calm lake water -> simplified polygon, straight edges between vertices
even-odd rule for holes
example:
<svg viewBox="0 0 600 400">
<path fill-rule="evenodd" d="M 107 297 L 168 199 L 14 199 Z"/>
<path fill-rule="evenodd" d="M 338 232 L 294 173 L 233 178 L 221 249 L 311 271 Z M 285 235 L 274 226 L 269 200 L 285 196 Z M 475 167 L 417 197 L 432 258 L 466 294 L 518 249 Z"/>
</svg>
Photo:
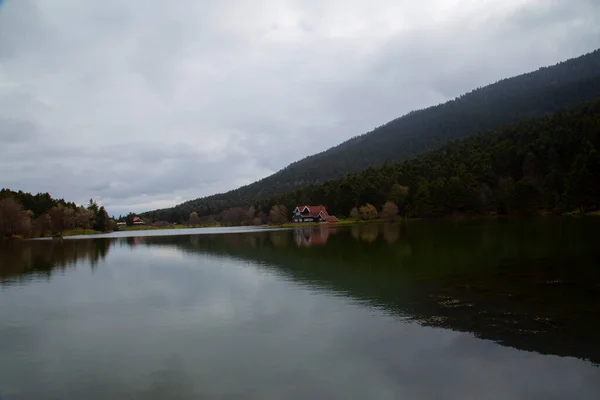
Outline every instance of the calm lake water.
<svg viewBox="0 0 600 400">
<path fill-rule="evenodd" d="M 0 398 L 11 399 L 431 399 L 600 399 L 600 218 L 517 221 L 411 222 L 405 225 L 374 225 L 227 232 L 194 230 L 179 235 L 83 239 L 0 243 Z"/>
</svg>

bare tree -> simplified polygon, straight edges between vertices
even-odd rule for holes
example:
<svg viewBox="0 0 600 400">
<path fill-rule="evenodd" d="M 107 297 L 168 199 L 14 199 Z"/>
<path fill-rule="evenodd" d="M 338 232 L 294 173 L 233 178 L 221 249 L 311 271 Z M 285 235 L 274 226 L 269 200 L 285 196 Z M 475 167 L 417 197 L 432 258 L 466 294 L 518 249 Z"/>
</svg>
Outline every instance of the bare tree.
<svg viewBox="0 0 600 400">
<path fill-rule="evenodd" d="M 51 231 L 52 227 L 52 222 L 49 214 L 46 213 L 36 218 L 33 224 L 33 228 L 35 235 L 40 237 L 44 237 L 47 232 Z"/>
<path fill-rule="evenodd" d="M 172 224 L 167 221 L 161 220 L 159 221 L 155 221 L 152 225 L 152 226 L 157 227 L 166 227 L 171 225 Z"/>
<path fill-rule="evenodd" d="M 74 229 L 78 227 L 77 222 L 76 210 L 73 209 L 65 206 L 64 211 L 64 215 L 65 227 L 68 229 Z"/>
<path fill-rule="evenodd" d="M 52 224 L 52 230 L 54 234 L 62 235 L 62 234 L 68 225 L 67 219 L 68 213 L 66 210 L 67 209 L 63 204 L 59 204 L 59 205 L 52 208 L 49 212 Z"/>
<path fill-rule="evenodd" d="M 17 234 L 23 235 L 28 237 L 31 236 L 32 230 L 32 222 L 33 212 L 29 210 L 22 212 L 20 221 L 17 227 Z"/>
<path fill-rule="evenodd" d="M 384 205 L 382 209 L 382 217 L 388 220 L 389 221 L 393 221 L 397 215 L 399 210 L 398 211 L 398 207 L 394 202 L 390 201 L 387 201 Z"/>
<path fill-rule="evenodd" d="M 237 226 L 242 224 L 246 215 L 246 210 L 240 207 L 235 207 L 227 210 L 222 214 L 221 221 L 224 226 Z"/>
<path fill-rule="evenodd" d="M 268 217 L 266 213 L 262 211 L 259 211 L 256 216 L 255 221 L 256 223 L 256 218 L 260 219 L 259 225 L 262 224 L 266 224 L 268 221 Z"/>
<path fill-rule="evenodd" d="M 17 201 L 11 197 L 8 197 L 0 200 L 0 236 L 5 237 L 10 237 L 17 234 L 27 234 L 24 230 L 28 228 L 28 222 L 30 230 L 30 216 L 27 212 L 23 211 L 22 205 Z"/>
<path fill-rule="evenodd" d="M 75 212 L 72 217 L 75 221 L 74 226 L 75 227 L 83 229 L 84 231 L 91 228 L 94 216 L 92 211 L 83 207 L 79 207 Z"/>
<path fill-rule="evenodd" d="M 278 204 L 280 205 L 274 205 L 271 209 L 269 214 L 271 223 L 278 224 L 282 224 L 286 222 L 287 222 L 288 218 L 287 209 L 285 206 L 286 205 L 282 205 Z"/>
</svg>

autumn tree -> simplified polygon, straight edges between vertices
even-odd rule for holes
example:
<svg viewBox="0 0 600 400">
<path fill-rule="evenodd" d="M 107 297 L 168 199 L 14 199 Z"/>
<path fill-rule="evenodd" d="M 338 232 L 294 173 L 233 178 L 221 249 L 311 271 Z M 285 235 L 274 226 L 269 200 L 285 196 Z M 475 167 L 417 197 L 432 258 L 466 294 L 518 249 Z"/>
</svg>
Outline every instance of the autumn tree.
<svg viewBox="0 0 600 400">
<path fill-rule="evenodd" d="M 0 200 L 0 233 L 2 237 L 11 237 L 14 233 L 16 231 L 16 227 L 19 221 L 22 210 L 22 206 L 15 200 L 11 197 L 7 197 Z"/>
<path fill-rule="evenodd" d="M 74 229 L 77 227 L 76 210 L 65 205 L 64 210 L 65 229 Z"/>
<path fill-rule="evenodd" d="M 111 218 L 110 218 L 107 223 L 106 231 L 111 232 L 116 231 L 117 229 L 117 225 L 115 220 Z"/>
<path fill-rule="evenodd" d="M 84 230 L 91 229 L 92 224 L 94 216 L 91 210 L 87 209 L 84 207 L 79 207 L 75 212 L 73 216 L 74 222 L 74 227 L 80 228 Z"/>
<path fill-rule="evenodd" d="M 246 211 L 244 218 L 243 222 L 242 220 L 242 225 L 250 225 L 254 224 L 254 217 L 256 213 L 256 210 L 254 206 L 250 206 Z"/>
<path fill-rule="evenodd" d="M 11 236 L 20 234 L 24 235 L 28 235 L 31 227 L 30 222 L 30 214 L 23 210 L 22 205 L 12 197 L 7 197 L 0 200 L 0 236 L 10 238 Z"/>
<path fill-rule="evenodd" d="M 261 211 L 259 211 L 256 216 L 255 218 L 254 216 L 253 223 L 255 225 L 260 225 L 265 224 L 268 222 L 268 218 L 265 212 Z"/>
<path fill-rule="evenodd" d="M 199 217 L 197 212 L 193 211 L 195 212 L 190 213 L 188 220 L 188 225 L 194 227 L 195 227 L 200 224 L 200 217 Z"/>
<path fill-rule="evenodd" d="M 32 222 L 33 212 L 29 210 L 25 210 L 21 215 L 21 217 L 20 221 L 17 226 L 17 233 L 18 235 L 27 236 L 27 237 L 31 235 L 32 231 Z"/>
<path fill-rule="evenodd" d="M 221 223 L 225 226 L 240 226 L 246 217 L 246 210 L 241 207 L 233 207 L 223 212 L 221 216 Z"/>
<path fill-rule="evenodd" d="M 283 205 L 281 204 L 277 204 L 272 207 L 270 211 L 269 216 L 271 223 L 276 224 L 282 224 L 286 222 L 287 222 L 288 218 L 287 208 Z"/>
<path fill-rule="evenodd" d="M 359 211 L 361 219 L 366 220 L 372 220 L 377 218 L 378 214 L 376 207 L 371 204 L 368 203 L 364 206 L 359 207 Z"/>
<path fill-rule="evenodd" d="M 395 203 L 391 201 L 387 201 L 384 205 L 382 209 L 382 217 L 388 220 L 389 221 L 393 221 L 398 214 L 398 207 Z"/>
<path fill-rule="evenodd" d="M 51 219 L 52 229 L 52 233 L 55 234 L 61 235 L 68 226 L 66 208 L 63 204 L 59 204 L 51 209 L 49 212 L 49 215 Z"/>
<path fill-rule="evenodd" d="M 47 213 L 36 218 L 33 222 L 33 228 L 34 234 L 40 237 L 44 237 L 46 233 L 52 231 L 52 221 L 50 215 Z"/>
</svg>

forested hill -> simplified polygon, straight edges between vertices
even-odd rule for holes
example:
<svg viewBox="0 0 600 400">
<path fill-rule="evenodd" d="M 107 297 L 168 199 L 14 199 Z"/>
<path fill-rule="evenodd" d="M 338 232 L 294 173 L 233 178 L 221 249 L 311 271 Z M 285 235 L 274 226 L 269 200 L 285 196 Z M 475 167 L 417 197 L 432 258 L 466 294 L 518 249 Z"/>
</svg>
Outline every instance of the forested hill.
<svg viewBox="0 0 600 400">
<path fill-rule="evenodd" d="M 600 98 L 600 49 L 592 53 L 532 72 L 504 80 L 472 91 L 444 104 L 413 112 L 392 121 L 370 132 L 349 140 L 324 152 L 300 160 L 264 179 L 232 191 L 186 202 L 171 209 L 159 210 L 145 215 L 173 220 L 180 219 L 189 210 L 195 210 L 201 215 L 216 214 L 228 208 L 249 203 L 295 189 L 341 177 L 347 174 L 361 171 L 368 167 L 405 160 L 424 151 L 434 149 L 449 141 L 497 128 L 503 125 L 538 116 L 547 115 L 564 108 Z"/>
<path fill-rule="evenodd" d="M 310 186 L 266 199 L 246 204 L 245 210 L 237 207 L 213 215 L 207 220 L 230 224 L 253 223 L 256 217 L 260 221 L 274 204 L 285 205 L 289 211 L 299 204 L 325 204 L 330 212 L 339 216 L 356 215 L 352 208 L 361 207 L 386 211 L 384 204 L 396 203 L 390 208 L 410 217 L 436 217 L 454 214 L 535 214 L 540 212 L 561 213 L 573 210 L 591 211 L 600 208 L 600 100 L 579 106 L 559 111 L 550 116 L 536 118 L 503 127 L 497 130 L 454 141 L 434 150 L 400 163 L 386 164 L 378 168 L 371 167 L 358 174 L 350 174 L 340 179 Z M 180 215 L 172 211 L 151 213 L 152 218 L 185 220 L 186 214 L 195 210 L 180 207 Z M 378 215 L 369 211 L 370 218 Z"/>
<path fill-rule="evenodd" d="M 351 209 L 370 203 L 380 209 L 385 202 L 392 201 L 397 205 L 401 214 L 416 217 L 436 217 L 454 214 L 485 214 L 489 213 L 527 215 L 540 212 L 561 213 L 575 210 L 592 211 L 600 208 L 600 100 L 573 108 L 559 111 L 548 117 L 541 117 L 507 126 L 494 131 L 455 141 L 440 148 L 403 162 L 374 168 L 320 185 L 313 185 L 269 199 L 265 204 L 256 204 L 265 209 L 276 202 L 291 207 L 298 204 L 326 204 L 331 214 L 348 215 Z"/>
</svg>

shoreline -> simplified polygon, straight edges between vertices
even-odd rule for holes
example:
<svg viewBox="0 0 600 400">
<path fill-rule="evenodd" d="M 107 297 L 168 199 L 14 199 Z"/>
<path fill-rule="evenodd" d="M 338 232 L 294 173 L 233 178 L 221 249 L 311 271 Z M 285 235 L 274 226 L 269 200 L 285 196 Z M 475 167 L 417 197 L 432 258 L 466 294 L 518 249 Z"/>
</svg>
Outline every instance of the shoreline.
<svg viewBox="0 0 600 400">
<path fill-rule="evenodd" d="M 396 217 L 394 221 L 390 221 L 385 219 L 363 220 L 359 220 L 343 219 L 337 222 L 309 222 L 299 223 L 287 222 L 283 224 L 239 225 L 242 226 L 251 226 L 267 228 L 281 228 L 312 227 L 329 226 L 327 227 L 345 226 L 359 224 L 385 223 L 398 224 L 410 221 L 425 220 L 446 220 L 455 221 L 470 220 L 509 219 L 517 219 L 541 217 L 574 217 L 578 218 L 595 217 L 600 217 L 600 211 L 596 211 L 585 213 L 577 211 L 555 215 L 551 214 L 542 214 L 529 217 L 517 216 L 483 215 L 450 215 L 445 217 L 433 218 L 414 218 Z M 119 229 L 114 232 L 161 230 L 198 229 L 223 227 L 219 224 L 207 226 L 188 226 L 180 224 L 175 225 L 163 226 L 139 225 Z M 103 232 L 91 230 L 74 229 L 63 232 L 62 237 L 79 236 L 88 236 L 92 237 L 96 235 L 106 234 L 112 232 Z M 10 238 L 4 238 L 0 240 L 9 240 L 13 239 L 22 240 L 27 240 L 53 237 L 50 232 L 42 237 L 22 237 L 16 235 Z"/>
</svg>

